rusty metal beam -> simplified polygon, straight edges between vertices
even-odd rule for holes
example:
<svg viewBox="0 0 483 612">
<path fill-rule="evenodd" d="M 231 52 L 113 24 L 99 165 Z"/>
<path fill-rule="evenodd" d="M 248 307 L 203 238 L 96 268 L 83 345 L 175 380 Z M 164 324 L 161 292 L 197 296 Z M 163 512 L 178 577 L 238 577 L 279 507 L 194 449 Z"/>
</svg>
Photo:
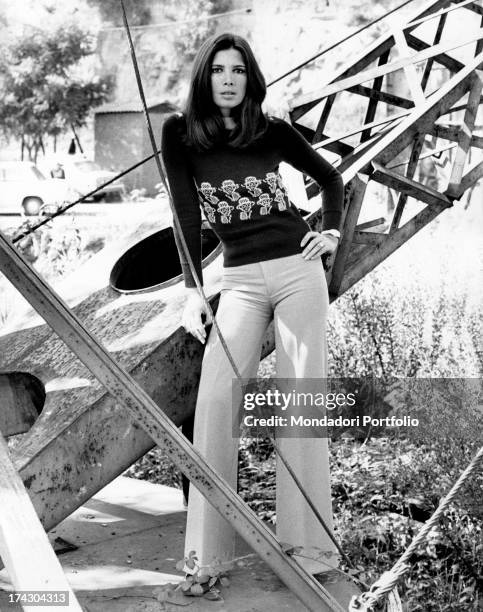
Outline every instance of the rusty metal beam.
<svg viewBox="0 0 483 612">
<path fill-rule="evenodd" d="M 443 152 L 449 151 L 455 148 L 457 144 L 448 145 L 427 151 L 419 156 L 419 160 L 425 159 L 425 158 L 434 156 L 439 158 L 440 154 Z M 409 163 L 410 159 L 407 159 L 385 166 L 389 169 L 393 169 L 399 167 L 404 166 Z"/>
<path fill-rule="evenodd" d="M 458 10 L 465 7 L 469 8 L 468 5 L 472 3 L 473 0 L 465 0 L 456 4 L 450 2 L 451 6 L 445 8 L 432 13 L 420 18 L 409 21 L 407 25 L 402 27 L 406 31 L 412 29 L 420 25 L 438 17 L 443 17 L 446 19 L 448 13 Z M 444 2 L 443 4 L 448 4 L 448 2 Z"/>
<path fill-rule="evenodd" d="M 465 110 L 466 109 L 466 105 L 467 104 L 463 103 L 444 110 L 441 114 L 441 116 L 457 112 L 461 110 Z M 483 103 L 483 96 L 482 97 L 481 95 L 479 104 Z"/>
<path fill-rule="evenodd" d="M 471 143 L 472 134 L 474 129 L 476 116 L 483 84 L 477 70 L 474 79 L 473 84 L 470 90 L 465 115 L 458 135 L 457 150 L 454 161 L 448 188 L 446 192 L 449 197 L 453 194 L 457 195 L 459 184 L 462 178 L 464 169 Z"/>
<path fill-rule="evenodd" d="M 458 141 L 458 135 L 460 130 L 460 126 L 456 125 L 442 125 L 436 123 L 428 127 L 428 134 L 435 136 L 438 138 L 456 142 Z"/>
<path fill-rule="evenodd" d="M 406 176 L 409 180 L 413 178 L 416 170 L 420 155 L 425 139 L 425 135 L 421 134 L 413 141 L 406 171 Z M 399 196 L 389 231 L 390 235 L 396 230 L 399 225 L 409 193 L 403 191 Z"/>
<path fill-rule="evenodd" d="M 443 203 L 438 203 L 433 206 L 427 206 L 400 228 L 389 238 L 373 246 L 364 246 L 362 251 L 359 251 L 346 268 L 343 280 L 340 289 L 340 294 L 346 291 L 383 261 L 403 244 L 441 213 L 446 207 Z"/>
<path fill-rule="evenodd" d="M 338 138 L 332 139 L 327 139 L 327 146 L 323 145 L 327 150 L 335 153 L 343 157 L 353 152 L 354 147 L 342 142 Z M 300 124 L 292 124 L 307 140 L 310 144 L 313 140 L 314 136 L 314 131 L 307 127 Z"/>
<path fill-rule="evenodd" d="M 338 167 L 339 171 L 343 174 L 344 182 L 351 180 L 357 173 L 369 174 L 372 170 L 371 165 L 372 156 L 370 153 L 371 151 L 378 152 L 380 149 L 380 145 L 385 139 L 396 128 L 389 124 L 371 137 L 372 138 L 358 147 L 353 153 L 342 160 Z"/>
<path fill-rule="evenodd" d="M 328 96 L 325 102 L 324 107 L 314 133 L 312 140 L 312 144 L 319 142 L 324 136 L 323 133 L 328 119 L 333 105 L 336 97 L 335 95 L 331 96 Z"/>
<path fill-rule="evenodd" d="M 425 102 L 425 98 L 424 93 L 420 84 L 414 63 L 410 63 L 402 67 L 415 105 L 419 105 Z M 404 32 L 398 28 L 394 28 L 393 35 L 396 43 L 396 47 L 402 56 L 410 56 L 410 52 Z"/>
<path fill-rule="evenodd" d="M 477 55 L 483 51 L 483 40 L 481 40 L 477 42 L 477 43 L 475 51 L 475 55 Z M 480 26 L 483 27 L 483 14 L 481 15 Z"/>
<path fill-rule="evenodd" d="M 345 188 L 346 205 L 344 206 L 345 214 L 343 225 L 344 228 L 328 281 L 329 293 L 335 296 L 339 295 L 339 290 L 343 279 L 346 262 L 351 249 L 353 236 L 355 228 L 360 212 L 367 184 L 361 177 L 355 176 Z"/>
<path fill-rule="evenodd" d="M 442 65 L 452 72 L 455 73 L 462 69 L 464 67 L 464 63 L 450 56 L 445 53 L 440 53 L 435 56 L 428 59 L 431 59 Z M 414 49 L 418 51 L 423 51 L 431 48 L 432 45 L 423 41 L 411 34 L 407 34 L 407 41 L 409 46 Z"/>
<path fill-rule="evenodd" d="M 440 204 L 450 208 L 452 204 L 451 200 L 437 191 L 427 186 L 421 184 L 407 177 L 397 173 L 384 167 L 374 160 L 373 165 L 375 170 L 370 179 L 417 199 L 430 205 Z"/>
<path fill-rule="evenodd" d="M 433 66 L 434 62 L 434 58 L 430 58 L 426 63 L 423 75 L 421 81 L 421 87 L 423 91 L 425 91 Z M 433 45 L 440 43 L 447 17 L 447 13 L 443 13 L 440 17 L 434 39 L 433 40 Z"/>
<path fill-rule="evenodd" d="M 386 221 L 385 217 L 378 217 L 380 218 L 373 219 L 362 223 L 357 225 L 355 229 L 357 230 L 355 231 L 362 231 L 375 227 L 385 223 Z"/>
<path fill-rule="evenodd" d="M 390 124 L 408 115 L 409 111 L 398 114 L 392 115 L 388 117 L 368 123 L 344 133 L 321 141 L 313 149 L 325 148 L 329 149 L 328 145 L 338 141 L 360 133 L 366 129 Z M 353 147 L 351 153 L 355 150 Z"/>
<path fill-rule="evenodd" d="M 479 6 L 476 2 L 470 2 L 468 6 L 472 11 L 480 15 L 481 16 L 483 16 L 483 7 Z"/>
<path fill-rule="evenodd" d="M 382 102 L 394 106 L 411 109 L 415 106 L 414 102 L 406 98 L 401 97 L 394 94 L 378 90 L 375 86 L 371 88 L 360 85 L 356 85 L 352 87 L 349 87 L 346 91 L 368 97 L 375 103 L 378 102 Z M 374 117 L 376 104 L 374 104 L 374 113 L 367 113 L 365 123 L 369 123 L 369 117 L 371 117 L 370 122 Z M 383 80 L 382 76 L 375 80 L 375 84 Z"/>
<path fill-rule="evenodd" d="M 470 189 L 475 183 L 483 177 L 483 162 L 480 162 L 476 165 L 463 176 L 457 188 L 453 190 L 451 194 L 447 194 L 453 198 L 458 200 L 462 197 L 466 190 Z"/>
<path fill-rule="evenodd" d="M 358 244 L 379 245 L 387 239 L 388 239 L 388 235 L 383 233 L 372 232 L 364 231 L 355 231 L 353 238 L 353 243 Z"/>
<path fill-rule="evenodd" d="M 75 595 L 54 552 L 22 482 L 12 463 L 7 444 L 0 433 L 0 555 L 7 569 L 9 577 L 16 592 L 29 591 L 58 591 L 59 601 L 74 612 L 83 612 Z M 47 610 L 48 604 L 39 606 L 39 610 Z M 32 609 L 30 605 L 25 605 L 24 609 Z M 61 599 L 62 593 L 66 599 Z"/>
</svg>

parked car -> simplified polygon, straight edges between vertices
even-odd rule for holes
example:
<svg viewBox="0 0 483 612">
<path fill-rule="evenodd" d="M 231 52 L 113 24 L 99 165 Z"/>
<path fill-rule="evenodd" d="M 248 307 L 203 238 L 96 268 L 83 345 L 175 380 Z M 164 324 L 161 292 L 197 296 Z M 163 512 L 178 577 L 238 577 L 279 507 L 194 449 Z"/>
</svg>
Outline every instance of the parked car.
<svg viewBox="0 0 483 612">
<path fill-rule="evenodd" d="M 59 175 L 63 170 L 65 180 L 76 192 L 78 197 L 85 195 L 116 176 L 115 172 L 103 169 L 95 162 L 84 157 L 67 155 L 62 157 L 58 156 L 50 162 L 49 174 Z M 122 181 L 118 180 L 96 192 L 89 200 L 96 202 L 103 200 L 109 202 L 121 202 L 125 195 L 125 187 Z M 49 160 L 46 160 L 43 167 L 46 168 Z"/>
<path fill-rule="evenodd" d="M 63 180 L 48 178 L 43 174 L 33 162 L 19 161 L 2 161 L 0 165 L 0 214 L 18 214 L 37 215 L 42 212 L 49 213 L 54 212 L 65 203 L 70 202 L 74 194 L 67 183 Z"/>
</svg>

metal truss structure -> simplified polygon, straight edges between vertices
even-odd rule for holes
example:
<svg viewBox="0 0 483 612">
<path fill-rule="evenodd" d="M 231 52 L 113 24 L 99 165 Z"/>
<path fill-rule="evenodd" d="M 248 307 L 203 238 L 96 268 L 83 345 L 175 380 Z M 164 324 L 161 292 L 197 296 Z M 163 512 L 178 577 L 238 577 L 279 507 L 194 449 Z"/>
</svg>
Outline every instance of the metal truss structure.
<svg viewBox="0 0 483 612">
<path fill-rule="evenodd" d="M 483 175 L 483 161 L 468 167 L 471 147 L 482 150 L 483 138 L 475 133 L 476 119 L 482 100 L 483 9 L 477 2 L 440 0 L 429 4 L 410 18 L 407 23 L 377 41 L 360 57 L 345 66 L 318 91 L 309 93 L 290 102 L 290 114 L 293 124 L 315 147 L 335 153 L 341 157 L 338 169 L 342 172 L 346 186 L 345 220 L 343 234 L 332 270 L 329 288 L 333 298 L 342 294 L 427 224 L 472 188 Z M 358 225 L 359 214 L 367 192 L 368 181 L 373 181 L 392 189 L 397 194 L 397 203 L 389 221 L 381 231 L 382 218 Z M 367 100 L 361 123 L 344 134 L 330 137 L 324 132 L 338 104 L 349 104 L 357 97 Z M 448 151 L 452 158 L 451 173 L 448 184 L 436 189 L 415 179 L 421 161 L 429 156 L 439 155 Z M 450 19 L 463 13 L 470 16 L 476 27 L 463 37 L 448 39 L 452 34 Z M 398 70 L 403 72 L 409 97 L 391 91 L 390 80 Z M 426 204 L 424 208 L 405 223 L 401 223 L 409 197 Z M 427 91 L 431 76 L 442 67 L 448 72 L 448 79 L 437 91 Z M 433 23 L 434 37 L 430 44 L 420 37 L 417 31 Z M 465 63 L 453 55 L 462 48 L 466 50 L 474 48 L 473 58 Z M 314 195 L 316 186 L 312 184 L 307 189 L 309 196 Z M 459 117 L 458 121 L 445 122 L 447 115 Z M 449 141 L 447 146 L 435 145 L 435 141 Z M 344 142 L 355 137 L 359 141 L 350 145 Z M 307 118 L 311 119 L 312 127 L 306 126 Z"/>
</svg>

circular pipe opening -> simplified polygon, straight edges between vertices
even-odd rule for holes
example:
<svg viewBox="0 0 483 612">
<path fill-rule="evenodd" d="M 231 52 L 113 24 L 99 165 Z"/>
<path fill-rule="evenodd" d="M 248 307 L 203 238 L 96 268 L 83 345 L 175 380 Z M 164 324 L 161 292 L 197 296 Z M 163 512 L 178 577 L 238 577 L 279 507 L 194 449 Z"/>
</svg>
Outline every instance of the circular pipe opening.
<svg viewBox="0 0 483 612">
<path fill-rule="evenodd" d="M 4 400 L 0 416 L 0 433 L 7 437 L 28 432 L 40 415 L 45 404 L 46 392 L 43 382 L 35 376 L 27 372 L 0 372 L 0 395 Z"/>
<path fill-rule="evenodd" d="M 128 249 L 116 262 L 111 272 L 109 282 L 112 289 L 123 294 L 154 291 L 179 281 L 182 276 L 182 271 L 172 227 L 168 227 L 149 236 Z M 202 226 L 202 256 L 204 265 L 210 263 L 217 255 L 221 249 L 218 238 L 211 228 Z"/>
</svg>

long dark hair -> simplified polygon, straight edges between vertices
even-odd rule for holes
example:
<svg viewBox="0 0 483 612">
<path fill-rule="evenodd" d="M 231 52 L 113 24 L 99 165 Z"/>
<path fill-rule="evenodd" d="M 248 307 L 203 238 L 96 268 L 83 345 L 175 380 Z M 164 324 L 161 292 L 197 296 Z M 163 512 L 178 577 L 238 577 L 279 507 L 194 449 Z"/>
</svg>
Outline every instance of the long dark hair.
<svg viewBox="0 0 483 612">
<path fill-rule="evenodd" d="M 221 142 L 227 142 L 230 146 L 243 148 L 257 140 L 265 133 L 268 123 L 267 119 L 261 110 L 261 106 L 266 94 L 265 80 L 251 49 L 248 43 L 243 37 L 229 33 L 225 33 L 208 38 L 200 48 L 194 60 L 190 88 L 185 108 L 187 131 L 187 143 L 199 150 L 206 150 Z M 211 74 L 212 61 L 217 51 L 236 48 L 243 57 L 246 69 L 247 81 L 246 92 L 243 102 L 233 110 L 232 114 L 238 126 L 227 137 L 222 116 L 212 97 Z"/>
</svg>

